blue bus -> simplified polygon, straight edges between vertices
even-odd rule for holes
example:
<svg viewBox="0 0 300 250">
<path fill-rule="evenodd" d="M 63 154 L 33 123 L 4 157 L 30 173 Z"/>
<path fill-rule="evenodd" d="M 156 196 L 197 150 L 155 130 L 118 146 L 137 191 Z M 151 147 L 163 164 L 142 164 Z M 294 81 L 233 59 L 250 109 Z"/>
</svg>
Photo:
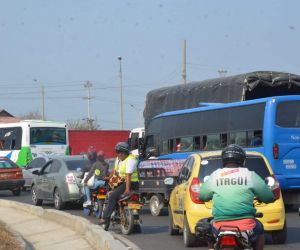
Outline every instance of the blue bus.
<svg viewBox="0 0 300 250">
<path fill-rule="evenodd" d="M 262 153 L 266 156 L 272 167 L 275 175 L 280 184 L 284 194 L 284 199 L 286 204 L 300 204 L 300 95 L 291 95 L 289 96 L 278 96 L 224 104 L 207 104 L 203 107 L 180 110 L 163 113 L 154 117 L 150 122 L 146 130 L 145 141 L 145 151 L 154 150 L 158 158 L 178 159 L 187 157 L 191 152 L 197 151 L 214 150 L 219 150 L 228 145 L 234 143 L 238 144 L 248 150 L 257 151 Z"/>
</svg>

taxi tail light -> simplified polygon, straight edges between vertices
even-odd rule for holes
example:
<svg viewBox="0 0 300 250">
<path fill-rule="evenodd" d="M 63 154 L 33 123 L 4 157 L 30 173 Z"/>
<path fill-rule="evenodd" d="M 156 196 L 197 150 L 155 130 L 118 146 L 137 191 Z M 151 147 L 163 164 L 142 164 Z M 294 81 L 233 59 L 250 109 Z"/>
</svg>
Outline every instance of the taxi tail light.
<svg viewBox="0 0 300 250">
<path fill-rule="evenodd" d="M 16 178 L 23 178 L 23 174 L 22 171 L 17 171 L 15 174 Z"/>
<path fill-rule="evenodd" d="M 191 198 L 194 203 L 199 204 L 203 204 L 205 203 L 201 200 L 199 198 L 200 182 L 198 178 L 194 178 L 193 177 L 192 182 L 189 189 L 190 195 Z"/>
<path fill-rule="evenodd" d="M 273 157 L 274 159 L 278 159 L 279 153 L 279 147 L 277 143 L 274 143 L 273 146 Z"/>
<path fill-rule="evenodd" d="M 227 235 L 229 236 L 223 236 L 220 240 L 220 247 L 222 250 L 225 246 L 225 248 L 230 247 L 231 250 L 233 246 L 234 247 L 238 247 L 238 243 L 236 238 L 237 237 L 233 236 Z"/>
<path fill-rule="evenodd" d="M 276 201 L 277 200 L 280 198 L 280 190 L 281 192 L 280 188 L 280 185 L 278 181 L 275 176 L 276 175 L 272 175 L 272 176 L 275 180 L 275 183 L 273 187 L 272 186 L 272 191 L 274 195 Z"/>
<path fill-rule="evenodd" d="M 76 184 L 76 179 L 74 175 L 72 174 L 74 173 L 70 173 L 66 175 L 65 178 L 65 182 L 68 184 Z"/>
</svg>

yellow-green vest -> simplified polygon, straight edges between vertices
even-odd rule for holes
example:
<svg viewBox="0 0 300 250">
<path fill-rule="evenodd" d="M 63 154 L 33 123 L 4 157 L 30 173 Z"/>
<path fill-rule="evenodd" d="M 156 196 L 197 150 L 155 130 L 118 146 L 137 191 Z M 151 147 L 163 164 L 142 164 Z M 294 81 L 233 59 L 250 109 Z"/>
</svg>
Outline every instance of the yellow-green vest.
<svg viewBox="0 0 300 250">
<path fill-rule="evenodd" d="M 117 158 L 115 162 L 115 171 L 119 172 L 119 176 L 123 178 L 127 177 L 126 176 L 126 162 L 130 159 L 136 159 L 136 157 L 132 155 L 128 155 L 128 156 L 124 161 L 123 160 L 121 165 L 119 170 L 119 159 Z M 131 175 L 131 182 L 138 182 L 138 174 L 137 167 Z"/>
</svg>

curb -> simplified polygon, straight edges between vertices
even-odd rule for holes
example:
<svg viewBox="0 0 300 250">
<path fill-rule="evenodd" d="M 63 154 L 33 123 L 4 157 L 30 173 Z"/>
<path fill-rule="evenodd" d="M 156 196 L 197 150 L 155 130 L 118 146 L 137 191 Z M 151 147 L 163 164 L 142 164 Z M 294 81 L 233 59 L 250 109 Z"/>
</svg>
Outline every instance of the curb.
<svg viewBox="0 0 300 250">
<path fill-rule="evenodd" d="M 45 209 L 31 205 L 19 202 L 0 199 L 0 206 L 13 208 L 42 218 L 46 220 L 51 220 L 51 221 L 72 229 L 82 236 L 91 246 L 95 246 L 96 249 L 111 250 L 118 250 L 123 249 L 138 250 L 139 248 L 134 247 L 126 245 L 120 240 L 116 237 L 111 234 L 98 226 L 93 224 L 86 219 L 66 213 L 61 211 L 49 209 Z M 24 248 L 25 250 L 26 243 L 22 237 L 16 232 L 17 239 L 21 239 L 25 244 Z M 15 233 L 14 231 L 11 232 Z"/>
</svg>

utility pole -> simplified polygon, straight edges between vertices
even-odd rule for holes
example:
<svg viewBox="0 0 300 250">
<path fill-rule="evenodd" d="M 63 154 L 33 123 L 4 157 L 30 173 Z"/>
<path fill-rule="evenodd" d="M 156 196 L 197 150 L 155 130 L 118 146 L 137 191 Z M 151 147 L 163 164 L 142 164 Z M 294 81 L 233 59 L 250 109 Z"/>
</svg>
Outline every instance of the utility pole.
<svg viewBox="0 0 300 250">
<path fill-rule="evenodd" d="M 184 84 L 188 83 L 186 81 L 187 76 L 186 69 L 186 40 L 184 40 L 183 47 L 183 59 L 182 72 L 183 84 Z"/>
<path fill-rule="evenodd" d="M 45 120 L 45 107 L 44 103 L 45 95 L 44 86 L 45 85 L 41 84 L 41 112 L 42 120 Z M 33 81 L 38 82 L 38 81 L 37 79 L 33 79 Z"/>
<path fill-rule="evenodd" d="M 44 87 L 43 83 L 41 88 L 42 102 L 42 120 L 45 120 L 45 110 L 44 105 L 45 107 L 44 103 L 45 95 L 44 89 Z"/>
<path fill-rule="evenodd" d="M 91 97 L 90 92 L 90 88 L 93 86 L 88 80 L 85 85 L 84 83 L 84 86 L 87 90 L 87 97 L 83 97 L 83 99 L 87 99 L 88 103 L 88 113 L 87 122 L 91 131 L 92 127 L 93 119 L 91 119 L 90 106 L 90 102 L 93 97 Z"/>
<path fill-rule="evenodd" d="M 122 71 L 122 57 L 118 57 L 119 63 L 119 76 L 120 92 L 120 130 L 123 130 L 123 89 L 122 85 L 123 87 Z"/>
<path fill-rule="evenodd" d="M 228 71 L 221 68 L 221 69 L 218 70 L 219 76 L 221 77 L 225 77 L 227 72 L 228 72 Z"/>
</svg>

